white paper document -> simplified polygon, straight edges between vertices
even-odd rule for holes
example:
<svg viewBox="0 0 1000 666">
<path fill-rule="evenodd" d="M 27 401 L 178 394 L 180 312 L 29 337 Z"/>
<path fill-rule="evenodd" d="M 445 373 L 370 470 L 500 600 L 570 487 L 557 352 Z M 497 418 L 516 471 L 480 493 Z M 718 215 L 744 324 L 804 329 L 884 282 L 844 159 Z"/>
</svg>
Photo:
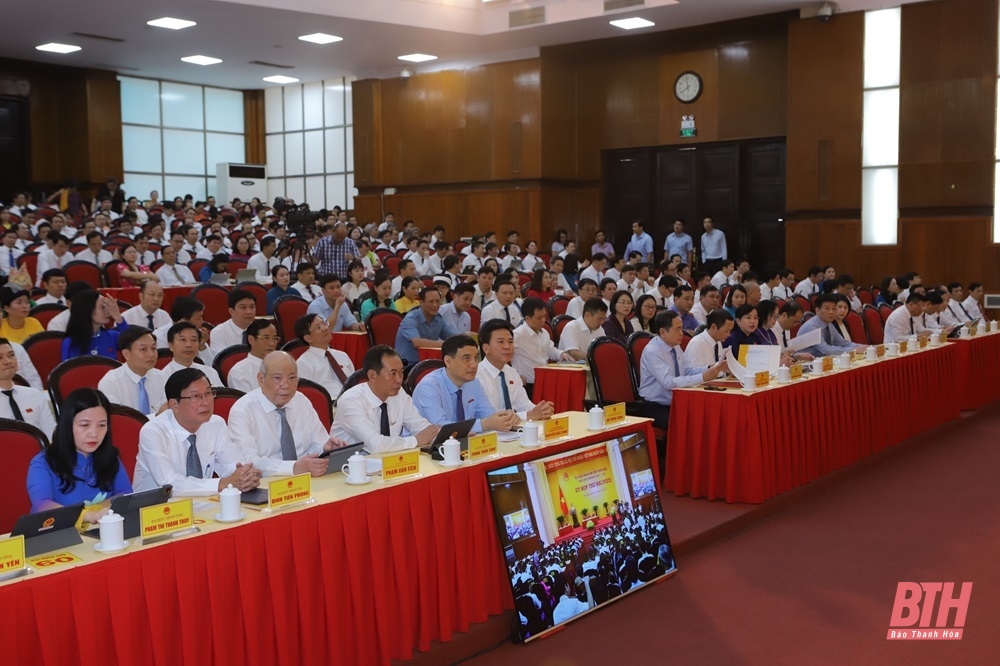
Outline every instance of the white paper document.
<svg viewBox="0 0 1000 666">
<path fill-rule="evenodd" d="M 821 343 L 822 339 L 822 328 L 815 329 L 804 334 L 800 334 L 788 341 L 787 348 L 791 351 L 798 351 L 804 348 L 810 347 Z"/>
</svg>

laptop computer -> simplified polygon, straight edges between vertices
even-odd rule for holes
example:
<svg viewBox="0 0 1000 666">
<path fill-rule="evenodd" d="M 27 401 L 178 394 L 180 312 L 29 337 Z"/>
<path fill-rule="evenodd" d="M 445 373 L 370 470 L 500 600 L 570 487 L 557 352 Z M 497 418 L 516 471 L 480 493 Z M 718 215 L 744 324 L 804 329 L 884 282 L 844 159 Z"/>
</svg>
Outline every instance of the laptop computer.
<svg viewBox="0 0 1000 666">
<path fill-rule="evenodd" d="M 83 540 L 75 526 L 84 508 L 83 502 L 19 517 L 10 536 L 24 535 L 25 539 L 25 556 L 31 557 L 80 544 Z"/>
<path fill-rule="evenodd" d="M 169 500 L 172 494 L 172 485 L 165 486 L 147 491 L 138 492 L 113 498 L 110 506 L 111 510 L 124 517 L 123 530 L 123 535 L 125 539 L 139 538 L 141 529 L 140 518 L 140 509 L 165 503 Z M 82 533 L 85 535 L 94 538 L 99 538 L 100 534 L 99 528 L 95 527 Z"/>
<path fill-rule="evenodd" d="M 258 282 L 256 269 L 242 269 L 237 272 L 236 283 L 251 282 Z"/>
</svg>

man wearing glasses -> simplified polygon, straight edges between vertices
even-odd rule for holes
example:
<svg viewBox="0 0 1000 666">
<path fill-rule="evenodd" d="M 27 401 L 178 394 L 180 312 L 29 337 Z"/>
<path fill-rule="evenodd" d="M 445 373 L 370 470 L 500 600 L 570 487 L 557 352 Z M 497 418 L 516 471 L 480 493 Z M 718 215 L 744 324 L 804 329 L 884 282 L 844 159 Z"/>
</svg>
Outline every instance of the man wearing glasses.
<svg viewBox="0 0 1000 666">
<path fill-rule="evenodd" d="M 210 496 L 225 488 L 230 484 L 244 492 L 258 487 L 262 473 L 253 464 L 245 464 L 240 450 L 232 443 L 225 420 L 213 413 L 215 390 L 204 373 L 196 368 L 183 368 L 172 375 L 165 384 L 168 409 L 141 428 L 133 488 L 137 492 L 154 489 L 171 484 L 174 496 Z M 216 472 L 220 478 L 211 478 Z"/>
<path fill-rule="evenodd" d="M 279 339 L 275 325 L 270 319 L 258 319 L 250 324 L 244 334 L 245 344 L 250 351 L 247 357 L 233 365 L 226 378 L 226 382 L 229 387 L 248 393 L 254 390 L 258 387 L 257 375 L 261 367 L 261 363 L 268 354 L 276 350 Z"/>
</svg>

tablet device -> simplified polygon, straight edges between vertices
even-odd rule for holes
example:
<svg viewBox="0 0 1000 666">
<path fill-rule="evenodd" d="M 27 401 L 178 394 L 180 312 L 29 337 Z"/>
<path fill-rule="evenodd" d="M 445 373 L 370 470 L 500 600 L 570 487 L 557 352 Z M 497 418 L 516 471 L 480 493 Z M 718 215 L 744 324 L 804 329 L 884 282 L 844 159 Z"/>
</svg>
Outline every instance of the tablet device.
<svg viewBox="0 0 1000 666">
<path fill-rule="evenodd" d="M 125 539 L 139 538 L 141 529 L 140 520 L 140 509 L 147 507 L 165 503 L 169 500 L 172 494 L 172 485 L 166 485 L 161 488 L 119 496 L 112 499 L 110 509 L 124 518 L 123 529 Z M 82 533 L 88 536 L 99 539 L 99 529 L 95 528 Z"/>
<path fill-rule="evenodd" d="M 446 441 L 451 437 L 461 440 L 468 437 L 475 423 L 475 419 L 467 420 L 443 425 L 435 439 L 432 443 L 430 447 L 435 448 Z"/>
<path fill-rule="evenodd" d="M 340 472 L 343 466 L 355 452 L 359 452 L 364 453 L 363 449 L 364 443 L 356 443 L 321 454 L 320 457 L 324 457 L 328 458 L 328 465 L 327 474 Z"/>
<path fill-rule="evenodd" d="M 228 286 L 230 283 L 230 277 L 228 273 L 214 273 L 210 279 L 210 283 L 223 286 Z"/>
<path fill-rule="evenodd" d="M 75 527 L 77 521 L 84 508 L 83 502 L 46 511 L 20 516 L 10 536 L 24 535 L 25 539 L 24 544 L 26 558 L 74 546 L 83 542 L 79 532 Z"/>
<path fill-rule="evenodd" d="M 248 282 L 257 282 L 257 273 L 256 269 L 240 269 L 237 273 L 236 279 L 237 283 Z"/>
<path fill-rule="evenodd" d="M 241 503 L 253 505 L 260 505 L 267 504 L 269 497 L 268 490 L 265 488 L 255 488 L 255 489 L 248 491 L 242 493 L 241 499 Z"/>
</svg>

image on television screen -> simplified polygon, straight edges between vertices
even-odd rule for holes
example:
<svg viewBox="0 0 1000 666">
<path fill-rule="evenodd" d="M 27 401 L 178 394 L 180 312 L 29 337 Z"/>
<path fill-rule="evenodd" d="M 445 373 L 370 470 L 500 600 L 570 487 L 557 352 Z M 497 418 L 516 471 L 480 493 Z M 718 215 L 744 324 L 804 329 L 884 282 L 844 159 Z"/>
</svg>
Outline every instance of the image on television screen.
<svg viewBox="0 0 1000 666">
<path fill-rule="evenodd" d="M 676 572 L 676 565 L 659 501 L 645 438 L 640 434 L 633 434 L 509 467 L 489 471 L 487 475 L 501 550 L 508 570 L 522 640 L 533 640 L 559 625 L 623 597 L 637 588 Z"/>
</svg>

